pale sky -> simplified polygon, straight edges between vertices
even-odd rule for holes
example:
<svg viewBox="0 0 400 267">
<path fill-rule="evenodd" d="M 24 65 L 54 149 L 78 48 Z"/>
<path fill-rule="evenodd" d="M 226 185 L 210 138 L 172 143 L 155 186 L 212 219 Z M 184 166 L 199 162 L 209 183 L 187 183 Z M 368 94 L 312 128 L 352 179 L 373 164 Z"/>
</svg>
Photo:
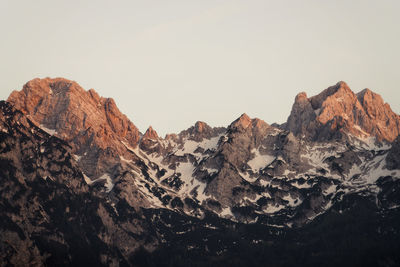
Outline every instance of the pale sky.
<svg viewBox="0 0 400 267">
<path fill-rule="evenodd" d="M 284 0 L 277 1 L 169 0 L 116 1 L 60 0 L 0 0 L 0 74 L 0 99 L 6 99 L 12 90 L 20 90 L 24 83 L 36 77 L 62 77 L 76 81 L 87 90 L 93 87 L 101 96 L 114 98 L 118 106 L 143 133 L 150 124 L 161 135 L 186 129 L 200 119 L 213 126 L 227 126 L 244 112 L 251 117 L 257 117 L 269 123 L 286 121 L 297 93 L 303 91 L 312 96 L 341 80 L 346 81 L 355 93 L 367 87 L 383 96 L 395 112 L 400 113 L 400 0 L 355 1 L 325 0 L 316 1 Z"/>
</svg>

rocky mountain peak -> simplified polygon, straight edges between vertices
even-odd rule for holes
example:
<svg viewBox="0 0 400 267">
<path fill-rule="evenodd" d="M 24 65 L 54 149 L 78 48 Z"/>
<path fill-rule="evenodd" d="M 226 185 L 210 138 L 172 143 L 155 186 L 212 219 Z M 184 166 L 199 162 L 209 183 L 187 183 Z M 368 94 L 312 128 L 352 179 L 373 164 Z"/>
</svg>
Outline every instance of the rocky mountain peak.
<svg viewBox="0 0 400 267">
<path fill-rule="evenodd" d="M 328 88 L 324 90 L 319 94 L 310 98 L 309 99 L 310 102 L 314 110 L 321 108 L 326 101 L 330 102 L 331 103 L 336 101 L 339 102 L 343 102 L 343 100 L 353 99 L 355 98 L 355 94 L 354 94 L 346 83 L 342 81 L 340 81 L 335 85 Z"/>
<path fill-rule="evenodd" d="M 204 122 L 200 121 L 197 121 L 195 124 L 195 130 L 197 133 L 201 133 L 208 130 L 210 128 L 212 128 Z"/>
<path fill-rule="evenodd" d="M 150 139 L 157 140 L 159 138 L 157 132 L 151 127 L 153 126 L 149 126 L 149 127 L 146 131 L 143 137 L 143 139 Z"/>
<path fill-rule="evenodd" d="M 191 127 L 186 130 L 180 132 L 179 135 L 168 135 L 167 134 L 166 139 L 182 139 L 187 138 L 194 141 L 201 142 L 204 138 L 207 139 L 211 138 L 216 136 L 225 130 L 225 128 L 221 127 L 212 127 L 210 126 L 206 123 L 201 121 L 197 121 L 194 126 Z"/>
<path fill-rule="evenodd" d="M 244 129 L 248 128 L 251 124 L 252 121 L 250 117 L 245 113 L 243 113 L 240 117 L 233 122 L 232 123 L 229 127 L 233 129 Z"/>
<path fill-rule="evenodd" d="M 366 88 L 356 94 L 361 104 L 362 102 L 363 104 L 364 99 L 363 101 L 365 95 L 373 95 L 371 94 L 377 95 L 368 88 Z"/>
<path fill-rule="evenodd" d="M 149 126 L 149 128 L 148 128 L 140 141 L 139 148 L 148 153 L 153 153 L 155 152 L 160 153 L 162 149 L 162 147 L 160 145 L 160 139 L 157 133 L 152 127 L 153 126 Z"/>
<path fill-rule="evenodd" d="M 41 78 L 36 78 L 26 83 L 23 88 L 25 91 L 29 91 L 33 88 L 40 89 L 47 91 L 44 89 L 50 89 L 48 93 L 64 93 L 72 91 L 78 91 L 82 92 L 83 90 L 76 82 L 63 78 L 53 78 L 46 77 L 48 78 L 39 79 Z"/>
<path fill-rule="evenodd" d="M 306 92 L 301 92 L 297 94 L 295 98 L 295 102 L 299 102 L 308 101 L 307 95 Z"/>
<path fill-rule="evenodd" d="M 391 111 L 389 104 L 385 103 L 380 95 L 373 92 L 369 89 L 367 88 L 357 93 L 357 97 L 360 103 L 370 118 L 383 118 L 385 114 L 381 113 L 387 111 Z"/>
<path fill-rule="evenodd" d="M 393 112 L 388 104 L 384 104 L 383 99 L 377 94 L 367 88 L 356 95 L 345 82 L 341 81 L 336 84 L 326 89 L 319 94 L 308 98 L 304 92 L 297 95 L 287 122 L 285 128 L 295 134 L 316 140 L 328 140 L 334 138 L 341 138 L 345 132 L 363 138 L 371 136 L 375 137 L 380 141 L 385 140 L 391 142 L 399 135 L 400 131 L 399 127 L 400 123 L 399 116 Z"/>
<path fill-rule="evenodd" d="M 125 115 L 121 113 L 113 99 L 100 97 L 97 92 L 93 89 L 86 91 L 76 82 L 61 78 L 47 78 L 43 79 L 34 79 L 25 84 L 21 91 L 14 91 L 7 100 L 24 113 L 38 126 L 52 134 L 65 140 L 70 142 L 74 147 L 74 153 L 83 154 L 87 152 L 87 157 L 91 157 L 91 163 L 103 153 L 110 154 L 110 150 L 122 154 L 126 149 L 122 142 L 128 143 L 131 147 L 136 147 L 138 143 L 140 134 L 136 127 Z M 101 170 L 87 169 L 86 172 L 93 175 L 100 174 Z"/>
<path fill-rule="evenodd" d="M 240 117 L 233 122 L 231 124 L 228 128 L 234 131 L 238 131 L 240 132 L 250 130 L 261 130 L 266 128 L 270 126 L 264 121 L 260 119 L 256 118 L 252 119 L 245 113 L 243 113 Z"/>
<path fill-rule="evenodd" d="M 269 126 L 266 122 L 260 119 L 256 118 L 254 119 L 252 119 L 252 127 L 258 129 L 265 128 Z"/>
</svg>

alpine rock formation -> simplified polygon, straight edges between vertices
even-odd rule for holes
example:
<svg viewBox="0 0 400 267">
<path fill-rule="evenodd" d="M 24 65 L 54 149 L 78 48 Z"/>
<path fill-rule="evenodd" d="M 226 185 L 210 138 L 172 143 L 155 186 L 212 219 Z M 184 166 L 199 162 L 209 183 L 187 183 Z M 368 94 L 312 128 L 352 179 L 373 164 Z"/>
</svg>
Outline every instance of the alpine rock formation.
<svg viewBox="0 0 400 267">
<path fill-rule="evenodd" d="M 226 127 L 212 127 L 200 121 L 178 134 L 168 134 L 163 138 L 150 126 L 143 135 L 128 118 L 121 113 L 112 99 L 100 97 L 93 89 L 86 91 L 75 82 L 60 78 L 30 80 L 21 91 L 13 91 L 7 101 L 1 103 L 0 161 L 2 165 L 0 187 L 3 224 L 0 229 L 0 253 L 3 264 L 62 265 L 95 264 L 99 265 L 166 266 L 192 265 L 285 266 L 297 263 L 301 265 L 400 265 L 398 240 L 400 227 L 400 118 L 379 95 L 367 89 L 356 94 L 342 81 L 309 98 L 304 92 L 297 95 L 287 122 L 281 125 L 271 124 L 244 114 Z"/>
</svg>

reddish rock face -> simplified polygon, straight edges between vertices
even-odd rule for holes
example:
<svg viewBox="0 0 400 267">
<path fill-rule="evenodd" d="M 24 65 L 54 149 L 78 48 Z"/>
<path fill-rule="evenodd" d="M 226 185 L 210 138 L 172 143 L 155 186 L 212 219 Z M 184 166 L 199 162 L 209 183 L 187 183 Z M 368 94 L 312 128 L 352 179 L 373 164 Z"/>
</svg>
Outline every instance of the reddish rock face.
<svg viewBox="0 0 400 267">
<path fill-rule="evenodd" d="M 243 113 L 240 117 L 233 122 L 230 126 L 233 129 L 245 129 L 252 125 L 251 124 L 252 121 L 250 117 L 245 113 Z"/>
<path fill-rule="evenodd" d="M 52 79 L 47 78 L 43 79 L 34 79 L 25 84 L 22 91 L 15 91 L 9 96 L 8 101 L 16 107 L 28 115 L 34 122 L 47 128 L 56 130 L 56 135 L 64 139 L 69 141 L 83 134 L 83 129 L 93 135 L 95 140 L 96 144 L 103 148 L 108 147 L 113 139 L 124 140 L 132 146 L 136 146 L 139 139 L 139 131 L 129 120 L 126 116 L 119 111 L 113 99 L 100 97 L 93 89 L 86 91 L 75 82 L 60 78 Z"/>
<path fill-rule="evenodd" d="M 333 86 L 328 88 L 319 94 L 308 99 L 306 93 L 301 93 L 297 95 L 292 110 L 285 127 L 296 135 L 317 140 L 327 140 L 342 136 L 342 133 L 348 133 L 360 137 L 374 136 L 380 141 L 385 140 L 391 142 L 400 134 L 400 116 L 394 113 L 391 109 L 389 105 L 384 103 L 381 97 L 368 89 L 366 89 L 355 95 L 345 82 L 340 82 Z"/>
<path fill-rule="evenodd" d="M 269 127 L 269 125 L 264 121 L 257 118 L 251 119 L 248 115 L 244 113 L 229 126 L 229 129 L 236 131 L 240 131 L 243 132 L 249 129 L 253 131 L 257 131 L 265 129 Z"/>
<path fill-rule="evenodd" d="M 21 91 L 15 91 L 9 96 L 8 101 L 13 104 L 16 108 L 27 114 L 29 118 L 39 126 L 55 131 L 55 135 L 69 142 L 73 145 L 74 153 L 92 155 L 91 161 L 95 162 L 109 156 L 114 156 L 117 154 L 123 155 L 126 149 L 122 142 L 126 143 L 133 148 L 137 146 L 140 134 L 135 125 L 123 114 L 118 109 L 113 99 L 100 97 L 93 89 L 86 91 L 80 86 L 76 82 L 61 78 L 47 78 L 43 79 L 34 79 L 25 84 Z M 96 171 L 98 165 L 91 170 L 86 170 L 90 173 L 95 176 L 101 171 Z"/>
<path fill-rule="evenodd" d="M 143 139 L 150 139 L 155 140 L 159 139 L 157 132 L 150 126 L 146 131 L 143 137 Z"/>
<path fill-rule="evenodd" d="M 159 137 L 156 131 L 150 126 L 146 131 L 142 138 L 140 143 L 139 146 L 141 149 L 150 153 L 156 152 L 159 153 L 161 152 L 161 147 L 158 141 L 159 141 Z"/>
<path fill-rule="evenodd" d="M 208 130 L 208 128 L 210 128 L 205 122 L 197 121 L 195 124 L 195 131 L 198 133 L 202 133 Z"/>
</svg>

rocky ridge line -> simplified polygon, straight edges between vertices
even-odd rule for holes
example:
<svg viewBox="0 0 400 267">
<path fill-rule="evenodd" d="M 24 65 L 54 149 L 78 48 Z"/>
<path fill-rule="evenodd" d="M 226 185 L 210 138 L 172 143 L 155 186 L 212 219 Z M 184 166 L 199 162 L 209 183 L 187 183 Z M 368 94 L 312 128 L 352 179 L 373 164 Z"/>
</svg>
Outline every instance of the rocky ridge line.
<svg viewBox="0 0 400 267">
<path fill-rule="evenodd" d="M 339 139 L 349 134 L 359 137 L 376 137 L 378 141 L 385 141 L 392 142 L 400 134 L 400 116 L 394 113 L 388 104 L 384 102 L 381 96 L 368 89 L 365 89 L 357 94 L 352 91 L 345 82 L 340 82 L 335 85 L 328 88 L 319 94 L 309 98 L 304 92 L 298 94 L 295 99 L 290 116 L 288 118 L 287 122 L 283 127 L 292 132 L 297 136 L 303 136 L 311 140 L 325 141 L 333 139 Z"/>
</svg>

